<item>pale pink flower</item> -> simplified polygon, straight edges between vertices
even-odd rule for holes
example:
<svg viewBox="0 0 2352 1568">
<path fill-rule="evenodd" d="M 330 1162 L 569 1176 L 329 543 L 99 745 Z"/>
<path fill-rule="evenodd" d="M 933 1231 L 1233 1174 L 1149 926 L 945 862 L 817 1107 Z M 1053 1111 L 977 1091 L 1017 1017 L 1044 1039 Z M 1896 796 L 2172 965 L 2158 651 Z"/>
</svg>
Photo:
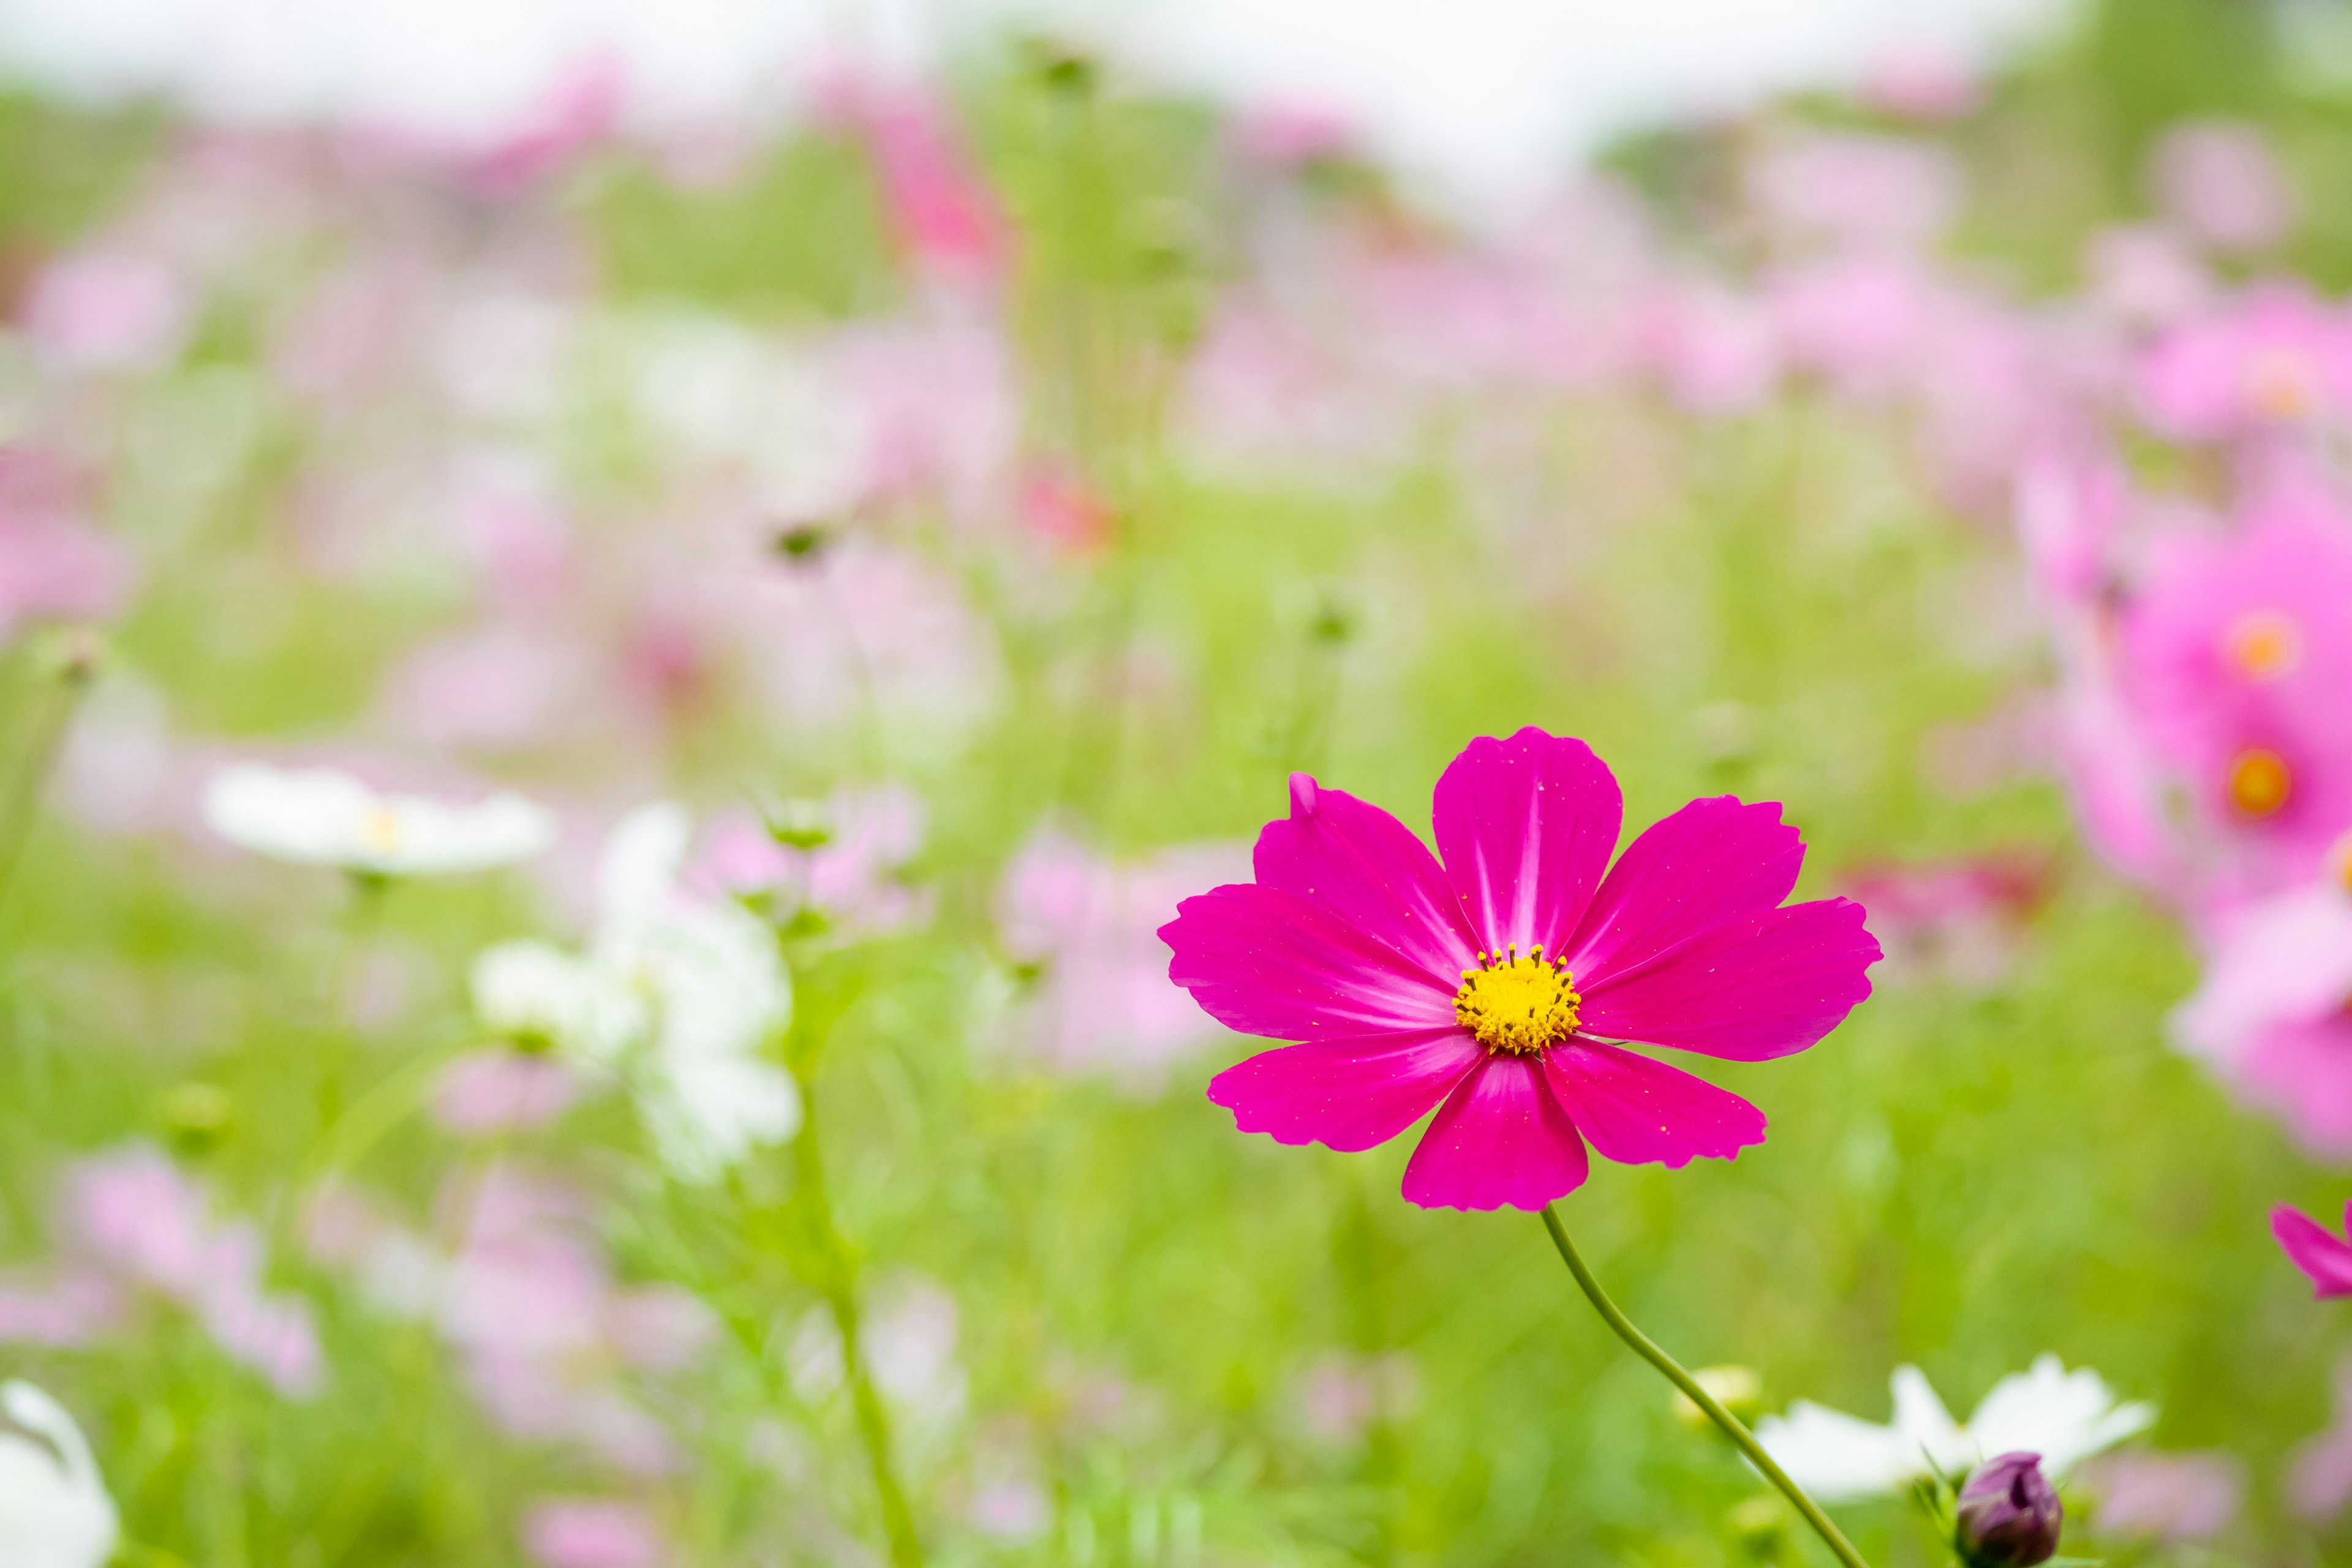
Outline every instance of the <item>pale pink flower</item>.
<svg viewBox="0 0 2352 1568">
<path fill-rule="evenodd" d="M 2158 143 L 2151 159 L 2151 182 L 2163 210 L 2179 227 L 2217 250 L 2238 252 L 2262 250 L 2283 240 L 2294 228 L 2297 214 L 2296 195 L 2261 132 L 2252 125 L 2226 120 L 2185 123 L 2169 130 Z"/>
<path fill-rule="evenodd" d="M 901 873 L 923 846 L 927 813 L 921 797 L 905 785 L 888 784 L 870 789 L 840 791 L 807 813 L 807 830 L 822 839 L 805 847 L 781 841 L 766 825 L 749 812 L 726 813 L 711 820 L 688 879 L 710 883 L 731 894 L 764 893 L 782 913 L 806 909 L 822 915 L 831 927 L 851 935 L 872 935 L 906 928 L 929 917 L 928 894 L 903 880 Z"/>
<path fill-rule="evenodd" d="M 1295 167 L 1351 156 L 1357 152 L 1358 132 L 1350 118 L 1339 110 L 1305 102 L 1275 102 L 1244 110 L 1236 121 L 1234 132 L 1234 145 L 1250 160 L 1282 167 Z"/>
<path fill-rule="evenodd" d="M 1937 289 L 1911 259 L 1898 256 L 1859 254 L 1832 259 L 1781 275 L 1770 284 L 1769 298 L 1781 340 L 1792 366 L 1818 373 L 1848 392 L 1861 394 L 1885 393 L 1919 370 L 1939 301 Z"/>
<path fill-rule="evenodd" d="M 467 1053 L 453 1059 L 439 1075 L 432 1103 L 435 1118 L 448 1130 L 467 1136 L 484 1136 L 542 1126 L 561 1117 L 576 1100 L 585 1088 L 575 1070 L 558 1059 L 502 1049 L 489 1049 Z"/>
<path fill-rule="evenodd" d="M 2352 1158 L 2352 893 L 2333 879 L 2226 911 L 2216 919 L 2206 969 L 2196 992 L 2173 1013 L 2170 1030 L 2180 1047 L 2210 1063 L 2247 1100 L 2282 1118 L 2307 1149 L 2326 1158 Z"/>
<path fill-rule="evenodd" d="M 402 728 L 431 745 L 498 748 L 520 747 L 542 739 L 550 723 L 583 701 L 583 660 L 553 636 L 513 624 L 497 624 L 414 647 L 394 668 L 386 681 L 385 707 Z"/>
<path fill-rule="evenodd" d="M 1960 168 L 1952 153 L 1925 142 L 1848 132 L 1814 132 L 1788 138 L 1769 147 L 1749 165 L 1747 175 L 1748 196 L 1769 221 L 1804 237 L 1826 240 L 1840 247 L 1915 249 L 1933 242 L 1958 215 L 1964 192 Z"/>
<path fill-rule="evenodd" d="M 2294 1456 L 2285 1488 L 2287 1502 L 2294 1511 L 2308 1521 L 2324 1521 L 2336 1518 L 2352 1500 L 2352 1359 L 2338 1364 L 2335 1379 L 2334 1420 L 2328 1428 L 2300 1445 Z"/>
<path fill-rule="evenodd" d="M 999 928 L 1006 954 L 1034 972 L 1035 990 L 1005 1021 L 1004 1037 L 1012 1047 L 1066 1073 L 1102 1073 L 1139 1092 L 1155 1092 L 1178 1058 L 1218 1039 L 1225 1031 L 1201 1013 L 1185 992 L 1168 980 L 1168 952 L 1157 934 L 1169 909 L 1197 887 L 1235 879 L 1246 871 L 1247 853 L 1241 846 L 1191 846 L 1124 863 L 1097 855 L 1066 832 L 1049 827 L 1035 834 L 1006 869 L 996 897 Z"/>
<path fill-rule="evenodd" d="M 76 482 L 61 463 L 44 453 L 0 446 L 0 643 L 5 643 L 27 620 L 106 618 L 119 608 L 131 585 L 132 569 L 127 552 L 114 540 L 96 530 L 79 511 Z"/>
<path fill-rule="evenodd" d="M 1889 48 L 1869 63 L 1858 92 L 1864 103 L 1885 112 L 1921 121 L 1942 121 L 1958 119 L 1972 111 L 1982 100 L 1982 75 L 1975 61 L 1953 45 L 1923 40 Z"/>
<path fill-rule="evenodd" d="M 716 1313 L 699 1299 L 678 1286 L 659 1284 L 616 1290 L 606 1300 L 602 1315 L 603 1337 L 617 1355 L 633 1365 L 656 1371 L 677 1371 L 691 1365 L 715 1340 L 721 1327 Z"/>
<path fill-rule="evenodd" d="M 1067 473 L 1048 464 L 1034 468 L 1021 482 L 1017 510 L 1021 521 L 1034 534 L 1064 552 L 1082 555 L 1097 552 L 1110 542 L 1116 534 L 1117 514 L 1108 502 Z"/>
<path fill-rule="evenodd" d="M 1772 314 L 1760 300 L 1717 286 L 1695 284 L 1661 288 L 1650 301 L 1643 333 L 1647 357 L 1676 404 L 1696 413 L 1731 413 L 1751 407 L 1775 392 L 1780 367 L 1780 347 Z"/>
<path fill-rule="evenodd" d="M 180 278 L 162 261 L 137 254 L 99 251 L 69 256 L 52 264 L 35 279 L 23 308 L 24 329 L 34 351 L 47 367 L 64 372 L 141 371 L 157 368 L 177 355 L 193 321 L 193 304 Z"/>
<path fill-rule="evenodd" d="M 1024 1475 L 992 1479 L 975 1489 L 966 1510 L 966 1517 L 975 1531 L 994 1540 L 1016 1543 L 1035 1540 L 1049 1529 L 1053 1519 L 1053 1499 L 1036 1480 Z"/>
<path fill-rule="evenodd" d="M 225 1352 L 254 1368 L 289 1396 L 304 1397 L 322 1385 L 325 1371 L 308 1302 L 299 1296 L 266 1293 L 261 1281 L 265 1260 L 259 1232 L 249 1222 L 215 1223 L 206 1195 L 157 1150 L 133 1143 L 74 1163 L 66 1181 L 65 1226 L 77 1251 L 129 1282 L 144 1286 L 190 1310 Z"/>
<path fill-rule="evenodd" d="M 2158 227 L 2125 226 L 2103 229 L 2093 236 L 2085 249 L 2084 265 L 2088 294 L 2093 302 L 2111 316 L 2132 327 L 2163 327 L 2189 317 L 2209 303 L 2215 289 L 2213 279 L 2201 262 L 2171 232 Z"/>
<path fill-rule="evenodd" d="M 994 197 L 961 145 L 944 108 L 917 89 L 869 88 L 846 93 L 853 121 L 864 132 L 881 178 L 893 225 L 903 247 L 919 265 L 956 279 L 986 281 L 1001 268 L 1009 244 Z"/>
<path fill-rule="evenodd" d="M 571 1498 L 541 1500 L 530 1507 L 521 1528 L 525 1550 L 541 1568 L 658 1568 L 670 1560 L 667 1545 L 650 1515 L 638 1505 L 610 1500 Z"/>
<path fill-rule="evenodd" d="M 2134 1448 L 2098 1458 L 2085 1466 L 2079 1479 L 2095 1498 L 2093 1517 L 2100 1534 L 2170 1541 L 2202 1541 L 2221 1533 L 2238 1516 L 2245 1490 L 2245 1467 L 2236 1458 L 2221 1452 L 2168 1453 Z"/>
<path fill-rule="evenodd" d="M 0 1342 L 30 1343 L 61 1348 L 83 1346 L 122 1325 L 122 1292 L 108 1278 L 94 1272 L 68 1269 L 47 1279 L 0 1280 Z"/>
<path fill-rule="evenodd" d="M 1897 985 L 1932 980 L 1976 990 L 1997 985 L 2009 975 L 2023 948 L 2025 924 L 2050 891 L 2049 868 L 2029 858 L 1989 856 L 1923 865 L 1867 868 L 1851 877 L 1847 891 L 1871 911 L 1871 927 L 1886 952 L 1881 980 Z"/>
<path fill-rule="evenodd" d="M 2140 360 L 2137 372 L 2138 403 L 2146 418 L 2158 432 L 2181 440 L 2210 440 L 2301 426 L 2326 416 L 2340 416 L 2352 396 L 2352 329 L 2340 308 L 2317 302 L 2300 286 L 2270 283 L 2173 326 Z"/>
<path fill-rule="evenodd" d="M 1293 1403 L 1301 1425 L 1314 1436 L 1334 1443 L 1360 1442 L 1374 1422 L 1402 1420 L 1419 1407 L 1421 1389 L 1417 1368 L 1410 1357 L 1400 1352 L 1370 1357 L 1331 1351 L 1311 1360 L 1294 1382 Z"/>
</svg>

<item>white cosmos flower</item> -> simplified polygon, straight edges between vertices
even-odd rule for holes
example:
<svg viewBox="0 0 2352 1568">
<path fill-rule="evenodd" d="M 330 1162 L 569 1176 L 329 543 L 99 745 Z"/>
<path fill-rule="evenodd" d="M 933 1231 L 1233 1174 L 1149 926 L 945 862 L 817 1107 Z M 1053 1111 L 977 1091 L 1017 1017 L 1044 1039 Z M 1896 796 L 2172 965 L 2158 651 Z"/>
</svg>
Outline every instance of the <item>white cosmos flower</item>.
<svg viewBox="0 0 2352 1568">
<path fill-rule="evenodd" d="M 788 1071 L 758 1053 L 791 1018 L 791 983 L 772 931 L 760 921 L 734 904 L 698 897 L 680 885 L 691 819 L 676 805 L 655 804 L 630 813 L 610 835 L 599 870 L 599 924 L 584 954 L 537 942 L 505 943 L 478 956 L 471 978 L 476 1009 L 484 1023 L 501 1034 L 544 1038 L 567 1056 L 589 1065 L 611 1066 L 637 1047 L 648 1081 L 645 1112 L 665 1164 L 684 1180 L 709 1180 L 759 1144 L 784 1142 L 797 1131 L 802 1115 L 798 1091 Z"/>
<path fill-rule="evenodd" d="M 87 1443 L 69 1414 L 48 1394 L 22 1381 L 0 1384 L 0 1406 L 21 1431 L 0 1430 L 0 1562 L 11 1568 L 100 1568 L 111 1559 L 118 1537 L 118 1517 Z"/>
<path fill-rule="evenodd" d="M 1767 1416 L 1756 1425 L 1757 1439 L 1800 1486 L 1821 1500 L 1846 1500 L 1899 1491 L 1931 1470 L 1964 1471 L 1986 1458 L 2018 1449 L 2038 1453 L 2053 1479 L 2079 1461 L 2152 1425 L 2157 1411 L 2146 1403 L 2121 1405 L 2096 1373 L 2084 1368 L 2069 1373 L 2055 1354 L 2043 1354 L 2028 1372 L 2011 1375 L 1994 1384 L 1964 1427 L 1956 1423 L 1917 1367 L 1904 1365 L 1892 1375 L 1893 1422 L 1884 1426 L 1800 1399 L 1784 1416 Z"/>
<path fill-rule="evenodd" d="M 463 806 L 415 796 L 381 794 L 348 774 L 327 769 L 286 770 L 247 763 L 228 767 L 213 777 L 204 799 L 204 819 L 217 836 L 239 847 L 275 858 L 391 876 L 448 874 L 487 869 L 538 855 L 555 840 L 556 825 L 548 811 L 509 792 Z"/>
</svg>

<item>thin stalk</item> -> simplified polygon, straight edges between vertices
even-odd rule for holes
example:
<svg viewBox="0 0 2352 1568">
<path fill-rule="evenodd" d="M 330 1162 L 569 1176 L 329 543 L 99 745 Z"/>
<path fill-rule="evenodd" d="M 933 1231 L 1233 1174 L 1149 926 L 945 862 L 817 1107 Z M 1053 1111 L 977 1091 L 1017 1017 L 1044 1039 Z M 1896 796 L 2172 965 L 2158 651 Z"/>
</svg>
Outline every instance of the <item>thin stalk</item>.
<svg viewBox="0 0 2352 1568">
<path fill-rule="evenodd" d="M 16 766 L 0 790 L 0 900 L 5 899 L 32 829 L 48 771 L 92 673 L 87 661 L 64 662 L 37 702 L 38 706 L 18 751 Z"/>
<path fill-rule="evenodd" d="M 1684 1368 L 1637 1328 L 1612 1300 L 1578 1253 L 1550 1204 L 1542 1210 L 1543 1222 L 1565 1263 L 1599 1314 L 1631 1348 L 1666 1376 L 1725 1433 L 1757 1468 L 1786 1497 L 1846 1568 L 1868 1568 L 1868 1564 L 1822 1510 L 1779 1466 L 1742 1423 L 1727 1410 Z"/>
<path fill-rule="evenodd" d="M 893 1568 L 922 1568 L 921 1545 L 892 1459 L 887 1413 L 872 1383 L 861 1348 L 854 1256 L 835 1224 L 825 1186 L 812 1075 L 803 1075 L 800 1080 L 804 1120 L 794 1144 L 799 1201 L 824 1258 L 822 1288 L 839 1335 L 845 1375 L 874 1479 Z"/>
</svg>

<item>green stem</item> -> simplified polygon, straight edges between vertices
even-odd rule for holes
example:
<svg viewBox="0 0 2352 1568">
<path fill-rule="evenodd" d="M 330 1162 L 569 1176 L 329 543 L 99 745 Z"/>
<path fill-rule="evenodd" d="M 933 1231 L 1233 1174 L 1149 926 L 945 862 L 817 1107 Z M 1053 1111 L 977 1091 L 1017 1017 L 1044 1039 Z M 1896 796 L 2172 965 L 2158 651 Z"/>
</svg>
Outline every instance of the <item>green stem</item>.
<svg viewBox="0 0 2352 1568">
<path fill-rule="evenodd" d="M 0 793 L 0 899 L 5 899 L 32 830 L 44 782 L 73 714 L 91 677 L 86 665 L 69 663 L 52 680 L 49 690 L 38 700 L 39 707 L 18 752 L 17 766 Z"/>
<path fill-rule="evenodd" d="M 794 1144 L 799 1198 L 825 1259 L 822 1287 L 840 1339 L 845 1376 L 872 1472 L 893 1568 L 922 1568 L 922 1548 L 892 1459 L 887 1412 L 873 1384 L 861 1347 L 854 1255 L 835 1224 L 824 1183 L 823 1160 L 818 1139 L 813 1075 L 800 1076 L 804 1121 Z"/>
<path fill-rule="evenodd" d="M 1727 1410 L 1684 1368 L 1640 1331 L 1612 1300 L 1579 1254 L 1549 1204 L 1542 1211 L 1543 1222 L 1565 1263 L 1599 1314 L 1631 1348 L 1666 1376 L 1727 1435 L 1758 1469 L 1786 1497 L 1846 1568 L 1869 1568 L 1866 1563 L 1822 1510 L 1779 1466 L 1742 1423 Z"/>
</svg>

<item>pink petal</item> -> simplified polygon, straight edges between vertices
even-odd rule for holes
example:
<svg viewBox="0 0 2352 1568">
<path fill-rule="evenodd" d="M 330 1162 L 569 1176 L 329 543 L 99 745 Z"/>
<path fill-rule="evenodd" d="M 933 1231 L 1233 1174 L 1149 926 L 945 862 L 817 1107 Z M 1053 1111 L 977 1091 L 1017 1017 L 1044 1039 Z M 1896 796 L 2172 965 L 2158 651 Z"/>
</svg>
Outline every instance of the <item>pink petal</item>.
<svg viewBox="0 0 2352 1568">
<path fill-rule="evenodd" d="M 1459 984 L 1462 972 L 1474 964 L 1477 943 L 1444 872 L 1423 842 L 1391 815 L 1343 792 L 1322 788 L 1303 772 L 1290 777 L 1290 816 L 1265 826 L 1253 854 L 1256 882 L 1307 900 L 1382 943 L 1444 982 L 1449 996 Z"/>
<path fill-rule="evenodd" d="M 1295 1040 L 1454 1026 L 1452 984 L 1433 975 L 1315 902 L 1265 885 L 1232 884 L 1181 902 L 1177 918 L 1158 931 L 1173 953 L 1168 974 L 1216 1019 L 1243 1033 Z"/>
<path fill-rule="evenodd" d="M 1833 899 L 1768 910 L 1725 922 L 1692 937 L 1629 975 L 1579 976 L 1582 1033 L 1678 1047 L 1731 1059 L 1767 1060 L 1804 1049 L 1834 1027 L 1872 989 L 1864 971 L 1884 955 L 1864 925 L 1864 910 L 1849 900 Z"/>
<path fill-rule="evenodd" d="M 1352 1152 L 1375 1147 L 1402 1131 L 1438 1103 L 1484 1058 L 1480 1047 L 1458 1027 L 1417 1033 L 1317 1041 L 1262 1053 L 1216 1076 L 1207 1089 L 1211 1101 L 1233 1110 L 1240 1131 L 1267 1133 L 1286 1145 L 1318 1142 L 1335 1150 Z"/>
<path fill-rule="evenodd" d="M 1581 1185 L 1588 1173 L 1588 1161 L 1578 1130 L 1547 1088 L 1542 1068 L 1527 1058 L 1497 1055 L 1474 1069 L 1444 1101 L 1407 1164 L 1402 1195 L 1417 1205 L 1486 1211 L 1507 1205 L 1532 1211 Z"/>
<path fill-rule="evenodd" d="M 2274 1206 L 2271 1215 L 2273 1233 L 2292 1263 L 2313 1282 L 2317 1299 L 2326 1300 L 2352 1294 L 2352 1243 L 2329 1232 L 2322 1225 L 2290 1205 Z M 2352 1211 L 2347 1211 L 2347 1226 L 2352 1226 Z"/>
<path fill-rule="evenodd" d="M 1677 1170 L 1697 1156 L 1731 1159 L 1739 1149 L 1763 1142 L 1767 1121 L 1762 1113 L 1739 1097 L 1685 1072 L 1635 1053 L 1595 1042 L 1570 1041 L 1543 1053 L 1551 1089 L 1592 1148 L 1610 1160 L 1628 1163 L 1657 1162 Z"/>
<path fill-rule="evenodd" d="M 1575 930 L 1616 844 L 1622 820 L 1622 798 L 1612 775 L 1582 742 L 1553 736 L 1529 726 L 1506 740 L 1475 739 L 1444 773 L 1435 789 L 1434 831 L 1448 875 L 1485 951 L 1515 943 L 1523 953 L 1538 946 L 1556 955 Z"/>
<path fill-rule="evenodd" d="M 1610 868 L 1566 952 L 1572 974 L 1623 973 L 1713 925 L 1780 905 L 1792 889 L 1805 853 L 1798 830 L 1781 823 L 1778 803 L 1747 805 L 1729 795 L 1695 800 L 1643 832 Z"/>
</svg>

